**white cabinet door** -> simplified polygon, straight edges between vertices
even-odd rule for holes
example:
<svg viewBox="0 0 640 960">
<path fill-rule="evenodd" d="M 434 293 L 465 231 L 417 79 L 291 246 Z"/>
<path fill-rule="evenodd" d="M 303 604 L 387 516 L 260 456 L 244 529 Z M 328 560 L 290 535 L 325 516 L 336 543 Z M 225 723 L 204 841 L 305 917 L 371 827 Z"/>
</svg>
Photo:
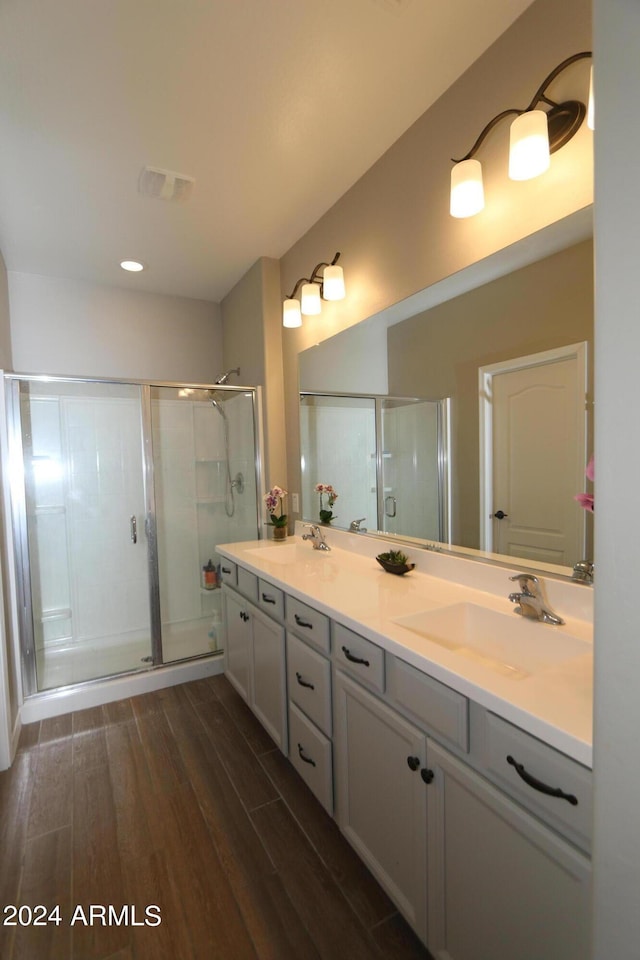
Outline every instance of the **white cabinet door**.
<svg viewBox="0 0 640 960">
<path fill-rule="evenodd" d="M 285 649 L 285 628 L 271 619 L 256 608 L 249 606 L 247 611 L 250 618 L 249 624 L 252 628 L 252 677 L 250 706 L 267 731 L 283 752 L 287 755 L 287 711 Z"/>
<path fill-rule="evenodd" d="M 250 691 L 249 687 L 251 646 L 251 625 L 247 611 L 248 604 L 227 588 L 223 587 L 225 615 L 225 672 L 228 678 L 246 702 L 250 703 Z"/>
<path fill-rule="evenodd" d="M 429 818 L 428 947 L 436 960 L 582 960 L 589 956 L 590 863 L 585 857 L 441 747 L 429 743 L 429 761 L 435 777 L 429 789 Z"/>
<path fill-rule="evenodd" d="M 426 820 L 428 787 L 421 775 L 426 772 L 426 738 L 419 730 L 374 696 L 337 670 L 334 676 L 334 733 L 336 817 L 341 830 L 422 939 L 426 938 Z"/>
</svg>

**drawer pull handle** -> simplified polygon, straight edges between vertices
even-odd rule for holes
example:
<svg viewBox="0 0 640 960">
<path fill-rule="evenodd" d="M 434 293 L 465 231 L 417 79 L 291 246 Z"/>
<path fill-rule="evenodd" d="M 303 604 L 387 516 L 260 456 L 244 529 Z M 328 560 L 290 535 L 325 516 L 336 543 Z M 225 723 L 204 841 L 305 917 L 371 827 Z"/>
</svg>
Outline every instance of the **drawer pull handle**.
<svg viewBox="0 0 640 960">
<path fill-rule="evenodd" d="M 299 615 L 295 614 L 294 617 L 296 624 L 299 626 L 310 629 L 313 629 L 313 624 L 300 618 Z"/>
<path fill-rule="evenodd" d="M 263 593 L 262 594 L 262 599 L 264 603 L 274 604 L 275 606 L 276 602 L 276 599 L 270 595 Z"/>
<path fill-rule="evenodd" d="M 303 746 L 298 742 L 298 749 L 299 755 L 302 761 L 311 765 L 316 766 L 316 762 L 312 759 L 304 755 Z"/>
<path fill-rule="evenodd" d="M 351 662 L 364 665 L 369 668 L 370 664 L 369 661 L 365 659 L 359 658 L 355 656 L 344 646 L 342 646 L 342 650 L 346 658 Z"/>
<path fill-rule="evenodd" d="M 299 685 L 313 690 L 315 689 L 315 686 L 311 683 L 304 681 L 300 673 L 296 671 L 296 678 Z"/>
<path fill-rule="evenodd" d="M 523 765 L 519 763 L 510 755 L 506 757 L 507 762 L 515 768 L 516 772 L 525 783 L 534 789 L 544 794 L 554 797 L 565 799 L 572 805 L 578 805 L 578 800 L 576 796 L 565 792 L 559 788 L 553 788 L 532 776 L 526 771 Z"/>
<path fill-rule="evenodd" d="M 412 771 L 416 771 L 420 765 L 420 758 L 413 756 L 409 756 L 407 759 L 407 763 L 409 767 Z"/>
<path fill-rule="evenodd" d="M 434 778 L 434 773 L 431 769 L 423 768 L 421 771 L 421 777 L 426 784 L 430 784 Z"/>
<path fill-rule="evenodd" d="M 222 573 L 225 574 L 230 575 L 232 571 L 230 570 L 232 569 L 222 566 L 221 569 Z"/>
</svg>

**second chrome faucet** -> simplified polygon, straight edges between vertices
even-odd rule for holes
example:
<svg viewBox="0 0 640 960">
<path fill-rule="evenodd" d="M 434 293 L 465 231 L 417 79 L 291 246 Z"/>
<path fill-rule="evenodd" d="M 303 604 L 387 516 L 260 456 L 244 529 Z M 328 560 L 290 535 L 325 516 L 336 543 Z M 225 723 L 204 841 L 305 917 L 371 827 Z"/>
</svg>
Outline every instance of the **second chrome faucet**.
<svg viewBox="0 0 640 960">
<path fill-rule="evenodd" d="M 509 594 L 509 600 L 516 605 L 516 612 L 524 617 L 555 625 L 562 625 L 565 621 L 551 609 L 544 597 L 541 581 L 535 576 L 531 574 L 516 574 L 508 579 L 519 582 L 520 590 Z"/>
</svg>

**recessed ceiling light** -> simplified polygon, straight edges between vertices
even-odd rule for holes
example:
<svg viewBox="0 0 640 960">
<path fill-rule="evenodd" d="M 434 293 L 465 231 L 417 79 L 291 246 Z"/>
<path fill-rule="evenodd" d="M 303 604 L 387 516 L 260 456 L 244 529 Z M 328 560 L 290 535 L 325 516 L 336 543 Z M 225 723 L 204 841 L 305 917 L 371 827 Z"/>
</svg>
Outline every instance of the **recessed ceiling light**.
<svg viewBox="0 0 640 960">
<path fill-rule="evenodd" d="M 127 271 L 132 272 L 139 272 L 144 270 L 144 265 L 138 261 L 130 260 L 124 260 L 120 262 L 121 268 Z"/>
</svg>

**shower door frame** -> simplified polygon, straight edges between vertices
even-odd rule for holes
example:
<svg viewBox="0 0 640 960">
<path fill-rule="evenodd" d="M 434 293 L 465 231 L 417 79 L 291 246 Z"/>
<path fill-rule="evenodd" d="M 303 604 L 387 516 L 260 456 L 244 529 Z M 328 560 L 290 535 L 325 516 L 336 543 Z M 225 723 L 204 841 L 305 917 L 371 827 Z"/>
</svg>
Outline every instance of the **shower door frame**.
<svg viewBox="0 0 640 960">
<path fill-rule="evenodd" d="M 7 419 L 7 446 L 12 545 L 8 555 L 14 568 L 16 588 L 11 597 L 14 622 L 18 628 L 18 652 L 21 671 L 22 698 L 44 696 L 130 675 L 137 675 L 157 668 L 174 665 L 176 661 L 165 664 L 163 660 L 159 569 L 151 408 L 151 392 L 153 387 L 251 394 L 252 398 L 256 495 L 256 527 L 258 540 L 263 536 L 260 507 L 263 484 L 263 455 L 262 402 L 260 386 L 238 386 L 172 381 L 95 377 L 82 377 L 3 372 Z M 20 403 L 20 383 L 26 381 L 32 383 L 56 383 L 101 384 L 139 387 L 142 452 L 142 477 L 145 506 L 145 531 L 147 539 L 149 604 L 152 662 L 147 666 L 38 691 L 27 520 L 24 457 Z M 219 651 L 213 654 L 203 654 L 189 659 L 221 655 Z"/>
<path fill-rule="evenodd" d="M 374 401 L 374 423 L 375 441 L 377 533 L 384 536 L 384 483 L 382 404 L 388 401 L 398 401 L 408 403 L 431 402 L 437 404 L 437 465 L 438 487 L 438 515 L 439 543 L 451 544 L 451 401 L 450 397 L 432 399 L 428 397 L 414 397 L 380 394 L 351 393 L 343 391 L 299 390 L 299 402 L 305 397 L 349 398 Z M 403 535 L 387 534 L 401 539 Z"/>
</svg>

